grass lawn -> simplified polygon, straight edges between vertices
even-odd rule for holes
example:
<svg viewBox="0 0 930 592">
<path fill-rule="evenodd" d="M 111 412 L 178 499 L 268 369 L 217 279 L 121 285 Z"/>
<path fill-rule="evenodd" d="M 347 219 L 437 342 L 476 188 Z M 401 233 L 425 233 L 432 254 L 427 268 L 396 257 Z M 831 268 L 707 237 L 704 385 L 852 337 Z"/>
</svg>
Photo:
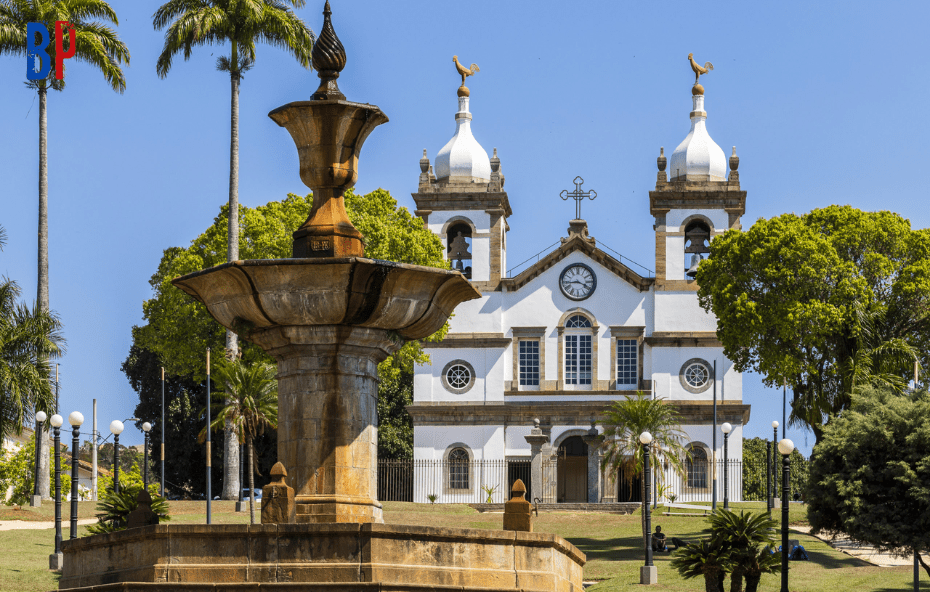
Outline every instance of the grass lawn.
<svg viewBox="0 0 930 592">
<path fill-rule="evenodd" d="M 559 534 L 587 554 L 585 579 L 600 581 L 588 592 L 612 592 L 639 589 L 639 568 L 642 564 L 640 517 L 590 513 L 555 512 L 541 514 L 534 524 L 535 531 Z M 792 538 L 800 538 L 812 560 L 792 563 L 790 590 L 794 592 L 911 591 L 912 567 L 878 568 L 843 554 L 814 538 L 800 533 L 793 533 Z M 47 558 L 53 549 L 54 530 L 0 531 L 0 589 L 4 592 L 30 592 L 57 589 L 58 575 L 47 570 Z M 387 523 L 488 529 L 501 527 L 502 514 L 481 514 L 464 505 L 439 505 L 386 502 L 385 519 Z M 683 580 L 668 566 L 671 556 L 662 552 L 655 557 L 660 583 L 649 590 L 658 591 L 700 591 L 704 589 L 703 579 Z M 653 516 L 653 524 L 659 524 L 668 535 L 693 540 L 705 533 L 707 524 L 705 518 Z M 203 523 L 205 514 L 205 502 L 170 502 L 173 523 Z M 219 524 L 248 523 L 249 513 L 234 513 L 234 502 L 213 502 L 213 522 Z M 54 517 L 54 505 L 46 504 L 40 509 L 0 510 L 0 519 L 6 520 L 21 516 L 30 520 L 48 520 Z M 772 575 L 763 578 L 760 588 L 762 592 L 777 592 L 780 588 L 780 576 Z M 804 506 L 792 505 L 790 519 L 792 524 L 806 524 Z M 765 510 L 763 502 L 732 504 L 735 508 Z M 80 508 L 80 517 L 93 516 L 93 502 L 83 502 Z M 69 536 L 66 525 L 63 536 Z"/>
</svg>

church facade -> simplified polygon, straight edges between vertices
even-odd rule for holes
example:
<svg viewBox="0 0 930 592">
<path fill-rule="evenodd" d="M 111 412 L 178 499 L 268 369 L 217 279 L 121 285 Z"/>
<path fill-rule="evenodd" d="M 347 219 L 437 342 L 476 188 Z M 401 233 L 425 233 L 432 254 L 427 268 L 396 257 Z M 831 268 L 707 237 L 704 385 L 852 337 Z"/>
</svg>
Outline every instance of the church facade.
<svg viewBox="0 0 930 592">
<path fill-rule="evenodd" d="M 660 151 L 655 189 L 649 193 L 648 207 L 655 221 L 655 274 L 632 269 L 599 247 L 583 219 L 571 220 L 560 245 L 514 277 L 506 277 L 508 219 L 513 213 L 496 149 L 491 158 L 472 135 L 469 92 L 463 85 L 459 90 L 455 135 L 430 164 L 425 150 L 415 199 L 417 213 L 446 246 L 448 259 L 482 292 L 482 298 L 458 305 L 444 341 L 424 344 L 432 363 L 415 369 L 413 403 L 407 407 L 414 421 L 414 502 L 483 500 L 482 488 L 495 501 L 503 501 L 516 474 L 530 482 L 528 500 L 594 503 L 639 500 L 639 489 L 621 475 L 600 469 L 600 415 L 611 402 L 637 394 L 669 400 L 679 411 L 691 458 L 687 463 L 688 483 L 675 492 L 679 501 L 709 499 L 715 473 L 713 460 L 723 458 L 723 436 L 718 426 L 730 422 L 729 459 L 740 459 L 742 427 L 749 419 L 750 407 L 742 401 L 742 380 L 716 338 L 716 319 L 698 306 L 693 270 L 715 236 L 739 227 L 747 195 L 740 187 L 736 152 L 728 159 L 706 132 L 703 89 L 695 85 L 690 132 L 668 160 Z M 730 500 L 740 500 L 738 476 L 731 476 Z M 714 401 L 716 397 L 718 434 L 714 451 Z M 532 466 L 532 473 L 513 469 Z"/>
</svg>

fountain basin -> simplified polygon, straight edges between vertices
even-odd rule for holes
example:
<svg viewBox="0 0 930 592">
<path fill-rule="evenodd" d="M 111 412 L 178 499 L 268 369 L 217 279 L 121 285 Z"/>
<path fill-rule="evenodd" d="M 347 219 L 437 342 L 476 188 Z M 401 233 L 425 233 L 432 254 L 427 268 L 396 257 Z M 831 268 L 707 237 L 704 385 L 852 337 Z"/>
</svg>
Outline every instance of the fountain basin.
<svg viewBox="0 0 930 592">
<path fill-rule="evenodd" d="M 59 589 L 132 592 L 159 590 L 209 591 L 226 590 L 271 590 L 345 592 L 438 592 L 467 591 L 581 592 L 585 555 L 570 543 L 552 534 L 505 531 L 374 524 L 178 525 L 167 524 L 63 541 L 65 560 Z"/>
</svg>

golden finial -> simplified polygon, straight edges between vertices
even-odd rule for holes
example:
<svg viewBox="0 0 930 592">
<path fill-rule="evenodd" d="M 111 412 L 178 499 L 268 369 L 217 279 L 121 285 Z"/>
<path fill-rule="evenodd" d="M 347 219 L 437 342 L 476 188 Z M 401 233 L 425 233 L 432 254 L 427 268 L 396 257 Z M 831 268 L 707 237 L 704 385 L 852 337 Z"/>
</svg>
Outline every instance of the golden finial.
<svg viewBox="0 0 930 592">
<path fill-rule="evenodd" d="M 470 69 L 465 67 L 458 62 L 457 56 L 453 56 L 453 60 L 457 71 L 462 77 L 462 84 L 458 90 L 458 96 L 463 97 L 467 97 L 470 93 L 469 89 L 465 86 L 465 80 L 467 76 L 471 76 L 478 72 L 479 68 L 477 64 L 472 63 Z"/>
<path fill-rule="evenodd" d="M 704 74 L 714 69 L 713 64 L 705 61 L 704 68 L 697 64 L 693 58 L 693 53 L 689 53 L 688 57 L 692 69 L 696 75 L 695 82 L 692 91 L 693 95 L 704 95 L 704 90 L 703 86 L 699 84 L 699 79 L 700 75 Z"/>
</svg>

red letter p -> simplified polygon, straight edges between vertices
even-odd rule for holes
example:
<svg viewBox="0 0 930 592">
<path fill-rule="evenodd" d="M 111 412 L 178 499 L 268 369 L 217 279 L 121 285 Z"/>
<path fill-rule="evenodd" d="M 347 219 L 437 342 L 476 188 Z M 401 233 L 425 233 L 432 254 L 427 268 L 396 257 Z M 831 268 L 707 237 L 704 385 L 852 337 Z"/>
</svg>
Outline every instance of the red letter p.
<svg viewBox="0 0 930 592">
<path fill-rule="evenodd" d="M 64 77 L 63 66 L 63 60 L 73 57 L 76 51 L 76 35 L 75 30 L 71 23 L 67 21 L 56 21 L 56 61 L 55 78 L 62 81 Z M 67 31 L 69 36 L 69 44 L 67 53 L 64 49 L 63 42 L 64 27 L 67 27 Z"/>
</svg>

